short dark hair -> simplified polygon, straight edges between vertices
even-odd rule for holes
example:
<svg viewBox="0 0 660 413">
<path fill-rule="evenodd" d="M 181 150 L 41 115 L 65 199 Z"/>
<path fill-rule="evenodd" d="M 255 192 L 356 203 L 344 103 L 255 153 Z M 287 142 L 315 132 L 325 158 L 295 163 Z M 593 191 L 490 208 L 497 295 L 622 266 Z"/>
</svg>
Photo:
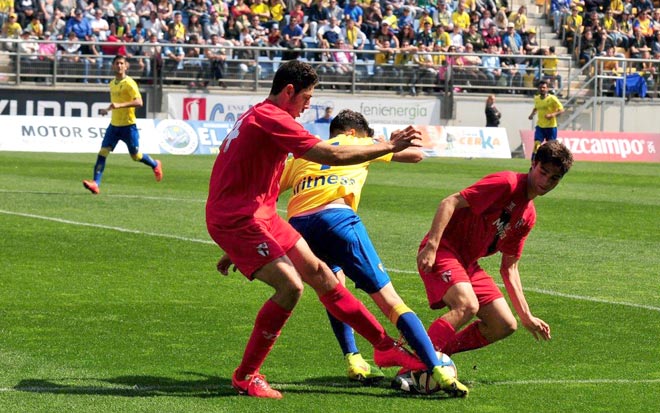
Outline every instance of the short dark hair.
<svg viewBox="0 0 660 413">
<path fill-rule="evenodd" d="M 310 64 L 296 60 L 290 60 L 280 66 L 274 76 L 270 93 L 272 95 L 277 95 L 289 84 L 293 85 L 295 92 L 298 93 L 301 91 L 317 84 L 319 80 L 316 72 Z"/>
<path fill-rule="evenodd" d="M 354 129 L 358 132 L 364 133 L 371 137 L 374 135 L 374 130 L 370 127 L 368 122 L 364 115 L 358 112 L 348 109 L 344 109 L 330 122 L 330 137 L 334 137 L 351 129 Z"/>
<path fill-rule="evenodd" d="M 126 56 L 122 55 L 117 55 L 113 58 L 112 63 L 114 64 L 115 62 L 119 60 L 122 60 L 127 61 Z"/>
<path fill-rule="evenodd" d="M 552 140 L 545 143 L 539 147 L 535 156 L 535 162 L 538 162 L 542 164 L 549 163 L 560 168 L 562 176 L 568 172 L 572 166 L 573 162 L 573 156 L 569 149 L 562 143 L 556 140 Z"/>
</svg>

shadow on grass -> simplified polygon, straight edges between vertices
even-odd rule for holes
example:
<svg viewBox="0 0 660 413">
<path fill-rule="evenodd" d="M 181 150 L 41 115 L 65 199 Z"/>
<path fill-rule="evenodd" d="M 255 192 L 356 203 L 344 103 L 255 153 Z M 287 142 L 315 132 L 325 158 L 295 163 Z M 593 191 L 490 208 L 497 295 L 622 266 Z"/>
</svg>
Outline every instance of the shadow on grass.
<svg viewBox="0 0 660 413">
<path fill-rule="evenodd" d="M 205 375 L 189 372 L 184 373 L 199 378 L 184 380 L 165 377 L 143 375 L 123 376 L 105 379 L 64 379 L 60 381 L 44 379 L 29 379 L 21 380 L 13 389 L 20 392 L 80 395 L 90 395 L 132 397 L 152 397 L 156 396 L 209 398 L 237 396 L 236 392 L 231 385 L 231 379 Z M 438 395 L 428 396 L 413 395 L 390 388 L 390 379 L 386 379 L 378 383 L 367 385 L 347 381 L 346 377 L 327 376 L 283 383 L 273 383 L 273 387 L 287 394 L 318 394 L 357 395 L 369 397 L 389 397 L 396 398 L 423 397 L 435 399 L 443 397 Z"/>
</svg>

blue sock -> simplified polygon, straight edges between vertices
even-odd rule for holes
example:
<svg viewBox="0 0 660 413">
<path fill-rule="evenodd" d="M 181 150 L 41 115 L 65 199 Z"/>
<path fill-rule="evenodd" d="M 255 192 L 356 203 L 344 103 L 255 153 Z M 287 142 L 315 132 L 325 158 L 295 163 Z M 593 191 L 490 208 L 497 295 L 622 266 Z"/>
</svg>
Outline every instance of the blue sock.
<svg viewBox="0 0 660 413">
<path fill-rule="evenodd" d="M 422 323 L 418 317 L 414 312 L 406 312 L 399 316 L 396 326 L 403 335 L 410 346 L 417 354 L 425 365 L 430 368 L 441 365 L 434 348 Z"/>
<path fill-rule="evenodd" d="M 333 331 L 344 355 L 351 353 L 358 353 L 359 351 L 356 345 L 353 329 L 348 325 L 342 322 L 335 318 L 328 312 L 327 314 Z"/>
<path fill-rule="evenodd" d="M 157 165 L 157 163 L 147 154 L 142 154 L 142 159 L 139 161 L 141 162 L 151 167 L 151 168 L 155 168 Z"/>
<path fill-rule="evenodd" d="M 100 186 L 103 172 L 106 164 L 106 157 L 104 156 L 98 155 L 97 158 L 94 168 L 94 180 L 96 184 Z"/>
</svg>

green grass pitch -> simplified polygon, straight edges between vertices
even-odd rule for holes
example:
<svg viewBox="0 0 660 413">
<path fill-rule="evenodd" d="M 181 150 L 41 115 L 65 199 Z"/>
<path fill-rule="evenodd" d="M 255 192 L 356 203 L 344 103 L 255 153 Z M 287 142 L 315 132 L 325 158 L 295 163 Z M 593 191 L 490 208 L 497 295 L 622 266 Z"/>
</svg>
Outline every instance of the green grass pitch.
<svg viewBox="0 0 660 413">
<path fill-rule="evenodd" d="M 204 206 L 213 158 L 163 156 L 164 180 L 155 184 L 151 170 L 118 153 L 109 158 L 100 196 L 92 196 L 80 182 L 91 177 L 95 154 L 0 153 L 0 412 L 423 412 L 645 412 L 656 411 L 660 403 L 660 169 L 657 164 L 602 164 L 578 162 L 554 191 L 536 201 L 539 222 L 527 242 L 521 265 L 522 281 L 533 313 L 551 324 L 553 340 L 538 343 L 521 327 L 512 337 L 481 350 L 454 355 L 460 378 L 472 388 L 468 399 L 410 396 L 389 389 L 389 380 L 373 388 L 347 383 L 344 363 L 320 304 L 309 287 L 262 370 L 272 385 L 285 393 L 283 401 L 259 400 L 235 395 L 228 378 L 238 363 L 258 309 L 272 292 L 264 284 L 250 283 L 238 273 L 223 277 L 214 270 L 220 252 L 205 232 Z M 526 171 L 528 160 L 429 159 L 417 165 L 373 165 L 359 210 L 400 295 L 427 325 L 441 313 L 427 309 L 423 286 L 415 271 L 415 253 L 440 200 L 489 173 L 505 169 Z M 395 337 L 399 335 L 363 292 L 356 292 Z M 483 266 L 499 281 L 498 256 L 483 261 Z M 373 354 L 365 340 L 358 341 L 367 359 Z M 385 369 L 390 379 L 397 371 Z M 285 209 L 285 196 L 278 207 Z"/>
</svg>

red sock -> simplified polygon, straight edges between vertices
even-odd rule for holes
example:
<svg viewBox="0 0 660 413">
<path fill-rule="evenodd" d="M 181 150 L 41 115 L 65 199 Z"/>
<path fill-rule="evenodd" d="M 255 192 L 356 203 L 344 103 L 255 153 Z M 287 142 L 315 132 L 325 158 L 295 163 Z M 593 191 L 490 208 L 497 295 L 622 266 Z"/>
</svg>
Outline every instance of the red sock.
<svg viewBox="0 0 660 413">
<path fill-rule="evenodd" d="M 446 343 L 447 354 L 449 355 L 460 352 L 481 348 L 491 343 L 483 336 L 478 327 L 481 321 L 477 320 L 453 336 L 453 337 L 450 341 Z"/>
<path fill-rule="evenodd" d="M 455 335 L 455 329 L 449 322 L 442 318 L 437 318 L 430 326 L 428 330 L 428 334 L 434 346 L 437 351 L 441 351 L 447 355 L 451 355 L 453 353 L 448 352 L 446 348 L 447 347 L 447 343 L 451 341 Z"/>
<path fill-rule="evenodd" d="M 268 354 L 279 336 L 282 329 L 292 312 L 286 310 L 272 300 L 267 300 L 257 315 L 252 333 L 246 346 L 242 361 L 236 373 L 236 377 L 242 380 L 247 375 L 258 372 Z"/>
<path fill-rule="evenodd" d="M 339 284 L 334 289 L 319 297 L 320 301 L 333 316 L 339 320 L 351 326 L 357 332 L 371 343 L 376 349 L 387 350 L 392 346 L 393 340 L 386 333 L 383 327 L 362 303 L 343 286 Z"/>
</svg>

